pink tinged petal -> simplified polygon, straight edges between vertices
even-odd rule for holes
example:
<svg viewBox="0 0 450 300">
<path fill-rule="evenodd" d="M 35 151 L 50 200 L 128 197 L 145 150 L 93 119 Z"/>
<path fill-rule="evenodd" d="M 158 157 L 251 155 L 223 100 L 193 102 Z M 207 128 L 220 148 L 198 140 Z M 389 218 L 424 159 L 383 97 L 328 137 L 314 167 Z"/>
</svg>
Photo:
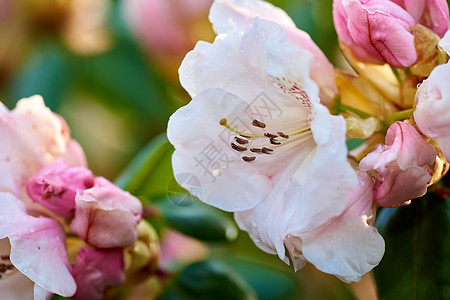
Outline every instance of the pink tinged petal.
<svg viewBox="0 0 450 300">
<path fill-rule="evenodd" d="M 70 167 L 61 159 L 54 163 L 45 167 L 29 179 L 27 186 L 27 190 L 28 194 L 33 201 L 37 202 L 58 215 L 65 217 L 73 217 L 75 210 L 75 198 L 77 191 L 81 191 L 90 188 L 94 186 L 94 178 L 92 172 L 86 168 L 78 167 Z"/>
<path fill-rule="evenodd" d="M 448 29 L 449 17 L 449 11 L 447 2 L 444 0 L 393 0 L 391 1 L 399 5 L 407 11 L 413 17 L 416 22 L 421 24 L 429 28 L 435 33 L 441 37 L 443 36 Z"/>
<path fill-rule="evenodd" d="M 342 1 L 342 5 L 335 4 L 334 9 L 340 11 L 333 14 L 340 16 L 336 25 L 336 29 L 340 38 L 342 37 L 342 41 L 349 46 L 356 49 L 355 53 L 360 59 L 368 61 L 372 58 L 385 62 L 395 67 L 406 67 L 415 63 L 417 59 L 414 43 L 414 37 L 411 32 L 410 27 L 415 26 L 415 20 L 404 9 L 388 0 L 371 0 L 367 1 L 355 0 L 334 0 L 337 1 Z"/>
<path fill-rule="evenodd" d="M 416 108 L 414 112 L 414 118 L 418 128 L 422 133 L 435 141 L 444 153 L 447 158 L 450 158 L 450 89 L 447 83 L 450 79 L 450 64 L 447 63 L 436 67 L 431 73 L 429 77 L 421 84 L 416 94 Z"/>
<path fill-rule="evenodd" d="M 374 200 L 381 206 L 392 207 L 409 204 L 409 200 L 415 198 L 422 196 L 426 192 L 427 184 L 431 179 L 429 166 L 434 163 L 436 155 L 435 149 L 425 141 L 413 126 L 403 122 L 395 122 L 389 129 L 386 136 L 386 145 L 379 145 L 373 152 L 368 154 L 360 163 L 360 169 L 364 171 L 374 170 L 379 174 L 374 189 Z"/>
<path fill-rule="evenodd" d="M 384 252 L 384 241 L 377 229 L 370 225 L 373 221 L 375 210 L 372 204 L 372 189 L 373 183 L 369 175 L 361 172 L 359 175 L 360 180 L 359 185 L 352 190 L 347 199 L 347 205 L 346 209 L 343 213 L 315 231 L 308 232 L 300 235 L 302 242 L 302 251 L 305 258 L 313 264 L 320 270 L 324 272 L 336 275 L 342 280 L 348 282 L 359 281 L 360 277 L 367 273 L 380 262 Z"/>
<path fill-rule="evenodd" d="M 77 285 L 77 291 L 73 297 L 79 299 L 87 300 L 102 299 L 106 290 L 112 287 L 121 285 L 125 280 L 123 256 L 123 249 L 101 250 L 93 250 L 82 247 L 78 253 L 72 272 Z"/>
<path fill-rule="evenodd" d="M 99 177 L 95 179 L 95 184 L 92 188 L 82 191 L 78 191 L 75 200 L 76 205 L 75 216 L 70 226 L 71 230 L 89 244 L 96 247 L 103 248 L 124 247 L 131 246 L 135 241 L 137 237 L 137 225 L 141 219 L 142 211 L 142 205 L 139 200 L 127 192 L 122 190 L 104 178 Z"/>
<path fill-rule="evenodd" d="M 280 25 L 286 33 L 290 43 L 300 49 L 310 52 L 314 57 L 309 70 L 311 74 L 311 78 L 319 85 L 321 102 L 328 105 L 332 100 L 337 91 L 336 82 L 335 84 L 333 66 L 307 33 L 297 28 L 291 18 L 285 12 L 269 3 L 262 1 L 245 1 L 228 0 L 224 1 L 215 1 L 211 9 L 210 19 L 219 34 L 226 33 L 242 33 L 246 31 L 254 21 L 255 17 L 262 20 L 271 21 Z"/>
<path fill-rule="evenodd" d="M 439 46 L 444 49 L 444 50 L 449 56 L 450 50 L 450 31 L 447 31 L 441 40 L 440 39 Z"/>
<path fill-rule="evenodd" d="M 60 157 L 63 157 L 68 160 L 72 160 L 72 155 L 67 152 L 67 146 L 70 142 L 70 138 L 67 126 L 60 117 L 52 113 L 45 105 L 41 96 L 34 96 L 29 98 L 20 100 L 17 104 L 15 110 L 9 111 L 2 105 L 0 112 L 0 134 L 4 142 L 0 152 L 0 188 L 6 189 L 10 190 L 21 198 L 25 192 L 25 187 L 29 178 L 40 169 Z M 79 152 L 76 156 L 80 156 Z"/>
<path fill-rule="evenodd" d="M 75 293 L 76 287 L 74 280 L 70 273 L 70 266 L 68 262 L 65 246 L 65 232 L 61 225 L 52 219 L 41 217 L 37 218 L 27 215 L 22 202 L 9 193 L 0 193 L 0 197 L 2 200 L 3 208 L 0 214 L 0 238 L 8 237 L 10 241 L 11 247 L 10 259 L 12 264 L 21 272 L 45 290 L 67 297 L 71 296 Z"/>
</svg>

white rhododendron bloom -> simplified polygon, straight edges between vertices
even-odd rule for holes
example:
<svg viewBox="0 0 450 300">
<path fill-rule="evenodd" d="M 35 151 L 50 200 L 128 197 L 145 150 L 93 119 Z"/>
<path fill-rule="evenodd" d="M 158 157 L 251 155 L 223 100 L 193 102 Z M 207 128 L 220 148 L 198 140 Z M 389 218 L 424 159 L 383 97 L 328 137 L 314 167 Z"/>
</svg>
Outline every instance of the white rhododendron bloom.
<svg viewBox="0 0 450 300">
<path fill-rule="evenodd" d="M 248 232 L 258 247 L 269 253 L 276 254 L 287 263 L 286 248 L 296 269 L 302 267 L 307 260 L 324 272 L 334 274 L 346 281 L 356 281 L 379 263 L 384 251 L 384 242 L 376 229 L 369 225 L 372 219 L 372 182 L 363 174 L 359 176 L 347 160 L 345 119 L 341 116 L 332 116 L 326 107 L 319 103 L 321 94 L 327 95 L 325 84 L 309 77 L 318 54 L 311 51 L 313 43 L 306 34 L 293 27 L 293 23 L 285 13 L 263 1 L 216 1 L 211 10 L 210 18 L 219 34 L 213 44 L 201 42 L 186 57 L 180 69 L 181 83 L 194 99 L 186 106 L 181 108 L 170 118 L 167 136 L 176 149 L 172 160 L 175 177 L 181 185 L 206 203 L 234 213 L 238 225 Z M 294 43 L 292 37 L 296 35 L 305 37 L 307 47 L 301 48 L 302 43 Z M 322 78 L 333 78 L 332 68 L 322 68 Z M 200 186 L 193 186 L 191 180 L 186 180 L 186 173 L 199 180 Z M 329 92 L 335 88 L 333 84 L 328 85 Z"/>
</svg>

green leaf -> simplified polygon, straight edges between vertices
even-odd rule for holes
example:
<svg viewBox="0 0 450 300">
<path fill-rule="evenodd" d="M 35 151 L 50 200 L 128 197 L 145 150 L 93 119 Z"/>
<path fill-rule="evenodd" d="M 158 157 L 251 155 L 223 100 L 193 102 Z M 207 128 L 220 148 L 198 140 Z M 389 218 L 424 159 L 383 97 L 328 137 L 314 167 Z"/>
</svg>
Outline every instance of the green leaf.
<svg viewBox="0 0 450 300">
<path fill-rule="evenodd" d="M 351 139 L 349 140 L 348 140 L 346 144 L 347 144 L 348 151 L 350 151 L 362 145 L 366 140 L 362 139 Z"/>
<path fill-rule="evenodd" d="M 236 239 L 238 235 L 238 230 L 235 224 L 226 213 L 224 213 L 212 207 L 203 204 L 197 200 L 190 206 L 179 206 L 180 201 L 173 198 L 169 198 L 155 203 L 161 210 L 164 218 L 169 226 L 186 235 L 205 241 L 232 241 Z"/>
<path fill-rule="evenodd" d="M 295 294 L 297 293 L 298 279 L 291 273 L 286 272 L 273 267 L 271 267 L 260 262 L 256 263 L 247 260 L 232 258 L 228 258 L 223 260 L 228 265 L 234 269 L 239 274 L 243 277 L 256 292 L 258 300 L 298 299 Z"/>
<path fill-rule="evenodd" d="M 143 195 L 142 190 L 145 189 L 145 183 L 150 179 L 155 180 L 161 177 L 154 174 L 154 172 L 163 157 L 169 155 L 169 158 L 173 151 L 173 147 L 169 142 L 165 134 L 161 134 L 151 141 L 148 145 L 143 148 L 128 166 L 115 181 L 118 186 L 136 195 Z M 164 190 L 167 191 L 166 187 Z"/>
<path fill-rule="evenodd" d="M 444 200 L 431 193 L 424 197 L 413 200 L 411 205 L 393 209 L 383 208 L 380 212 L 376 224 L 386 241 L 386 251 L 383 259 L 379 266 L 374 269 L 375 276 L 379 291 L 380 299 L 425 299 L 429 300 L 438 299 L 450 299 L 450 199 Z"/>
<path fill-rule="evenodd" d="M 41 42 L 35 49 L 35 55 L 31 57 L 25 68 L 16 79 L 13 85 L 12 98 L 16 100 L 36 94 L 42 95 L 46 103 L 52 110 L 56 110 L 61 101 L 71 87 L 71 82 L 73 79 L 74 67 L 72 63 L 72 59 L 66 51 L 55 41 L 50 40 Z"/>
<path fill-rule="evenodd" d="M 176 276 L 159 299 L 162 300 L 172 300 L 179 299 L 188 300 L 192 299 L 199 300 L 208 300 L 212 299 L 219 300 L 250 300 L 257 299 L 255 294 L 251 287 L 237 274 L 232 269 L 221 263 L 213 261 L 206 261 L 193 264 L 189 266 Z"/>
</svg>

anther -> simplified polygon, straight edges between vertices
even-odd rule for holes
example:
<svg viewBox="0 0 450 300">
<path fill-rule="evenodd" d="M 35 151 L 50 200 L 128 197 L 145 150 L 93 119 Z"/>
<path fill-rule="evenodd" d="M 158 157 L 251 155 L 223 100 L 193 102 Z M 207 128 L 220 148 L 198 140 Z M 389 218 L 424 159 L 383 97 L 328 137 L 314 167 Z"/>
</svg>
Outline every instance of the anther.
<svg viewBox="0 0 450 300">
<path fill-rule="evenodd" d="M 246 147 L 240 146 L 233 143 L 231 143 L 231 147 L 235 150 L 241 152 L 246 151 L 247 149 Z"/>
<path fill-rule="evenodd" d="M 269 155 L 273 153 L 273 149 L 268 148 L 266 147 L 262 147 L 261 152 L 265 154 L 269 154 Z"/>
<path fill-rule="evenodd" d="M 242 145 L 248 144 L 250 142 L 247 140 L 242 138 L 236 137 L 234 138 L 236 142 Z"/>
<path fill-rule="evenodd" d="M 247 156 L 243 156 L 242 159 L 246 162 L 251 162 L 255 160 L 257 158 L 254 156 L 250 156 L 252 157 Z"/>
<path fill-rule="evenodd" d="M 263 134 L 265 135 L 263 136 L 265 136 L 271 139 L 274 138 L 278 137 L 278 136 L 267 132 Z"/>
<path fill-rule="evenodd" d="M 258 148 L 251 148 L 250 151 L 256 153 L 261 153 L 262 151 L 262 149 Z"/>
<path fill-rule="evenodd" d="M 270 138 L 270 143 L 274 145 L 280 145 L 281 143 L 281 142 L 273 138 Z"/>
<path fill-rule="evenodd" d="M 266 124 L 255 119 L 254 121 L 253 119 L 252 125 L 256 127 L 263 128 L 267 127 L 266 126 Z"/>
<path fill-rule="evenodd" d="M 283 138 L 288 139 L 289 137 L 289 135 L 285 134 L 282 132 L 277 132 L 278 135 Z"/>
<path fill-rule="evenodd" d="M 0 259 L 3 260 L 9 260 L 10 258 L 10 256 L 8 255 L 2 255 L 1 257 L 0 255 Z"/>
</svg>

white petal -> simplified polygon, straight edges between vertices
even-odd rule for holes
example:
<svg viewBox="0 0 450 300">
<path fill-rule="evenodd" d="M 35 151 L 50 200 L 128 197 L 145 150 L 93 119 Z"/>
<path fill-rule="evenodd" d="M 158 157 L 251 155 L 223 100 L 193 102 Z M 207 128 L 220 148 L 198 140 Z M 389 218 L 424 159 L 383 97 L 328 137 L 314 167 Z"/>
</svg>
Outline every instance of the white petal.
<svg viewBox="0 0 450 300">
<path fill-rule="evenodd" d="M 288 27 L 296 27 L 295 24 L 289 16 L 281 9 L 265 1 L 253 0 L 215 0 L 211 8 L 209 19 L 214 26 L 218 34 L 227 33 L 236 33 L 245 31 L 252 22 L 255 17 L 259 17 L 263 19 L 273 21 Z"/>
<path fill-rule="evenodd" d="M 218 89 L 210 89 L 199 94 L 186 106 L 181 108 L 170 117 L 167 133 L 170 142 L 174 145 L 176 150 L 172 158 L 175 177 L 179 182 L 183 186 L 188 190 L 194 186 L 188 181 L 182 182 L 184 174 L 191 174 L 198 181 L 197 186 L 201 191 L 200 200 L 227 211 L 240 211 L 252 208 L 268 194 L 271 188 L 271 180 L 257 168 L 262 164 L 250 164 L 243 161 L 238 152 L 234 151 L 230 146 L 235 134 L 219 124 L 223 117 L 236 126 L 241 125 L 240 129 L 245 131 L 245 124 L 251 124 L 251 120 L 247 114 L 243 113 L 248 106 L 246 102 L 234 95 Z"/>
<path fill-rule="evenodd" d="M 345 212 L 318 230 L 303 234 L 301 236 L 303 243 L 302 249 L 304 257 L 316 266 L 321 271 L 339 276 L 339 278 L 347 282 L 358 281 L 360 277 L 368 272 L 380 262 L 384 252 L 384 240 L 374 227 L 369 225 L 371 218 L 374 218 L 375 209 L 372 205 L 372 190 L 373 182 L 368 174 L 362 174 L 361 185 L 354 189 L 349 197 L 348 206 Z"/>
<path fill-rule="evenodd" d="M 342 213 L 345 208 L 347 195 L 358 183 L 356 173 L 347 160 L 347 150 L 345 136 L 346 131 L 345 120 L 340 116 L 332 116 L 328 112 L 321 104 L 315 103 L 313 110 L 320 112 L 315 114 L 311 125 L 314 137 L 318 145 L 310 164 L 307 168 L 303 166 L 299 168 L 294 176 L 303 187 L 302 197 L 297 202 L 295 215 L 292 217 L 291 232 L 302 232 L 312 230 L 320 226 L 334 217 Z"/>
<path fill-rule="evenodd" d="M 450 30 L 445 33 L 445 34 L 439 42 L 439 46 L 444 49 L 447 53 L 448 54 L 450 55 Z"/>
<path fill-rule="evenodd" d="M 310 53 L 290 45 L 285 32 L 277 23 L 261 20 L 256 20 L 243 35 L 219 35 L 213 44 L 200 43 L 187 55 L 180 68 L 180 81 L 189 94 L 193 97 L 203 90 L 210 88 L 222 88 L 240 97 L 249 103 L 256 103 L 262 92 L 270 101 L 274 114 L 285 113 L 289 110 L 280 111 L 280 103 L 285 103 L 293 108 L 301 109 L 297 102 L 302 101 L 305 93 L 311 98 L 317 98 L 317 87 L 309 77 L 310 62 L 312 58 Z M 306 108 L 304 113 L 297 115 L 298 120 L 305 119 L 310 110 Z"/>
</svg>

